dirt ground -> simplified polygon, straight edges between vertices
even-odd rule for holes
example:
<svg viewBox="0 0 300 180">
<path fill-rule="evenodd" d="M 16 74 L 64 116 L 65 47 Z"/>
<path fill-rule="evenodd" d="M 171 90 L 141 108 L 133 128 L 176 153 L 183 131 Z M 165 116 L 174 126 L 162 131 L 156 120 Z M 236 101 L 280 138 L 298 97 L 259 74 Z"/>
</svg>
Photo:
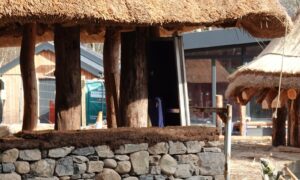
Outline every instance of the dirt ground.
<svg viewBox="0 0 300 180">
<path fill-rule="evenodd" d="M 234 180 L 258 180 L 262 179 L 260 165 L 259 161 L 261 157 L 270 160 L 277 170 L 282 170 L 285 164 L 293 163 L 293 161 L 300 160 L 300 148 L 298 153 L 286 152 L 280 152 L 278 148 L 273 148 L 271 145 L 271 137 L 245 137 L 233 136 L 232 140 L 232 144 L 231 179 Z M 220 140 L 223 142 L 223 139 Z"/>
</svg>

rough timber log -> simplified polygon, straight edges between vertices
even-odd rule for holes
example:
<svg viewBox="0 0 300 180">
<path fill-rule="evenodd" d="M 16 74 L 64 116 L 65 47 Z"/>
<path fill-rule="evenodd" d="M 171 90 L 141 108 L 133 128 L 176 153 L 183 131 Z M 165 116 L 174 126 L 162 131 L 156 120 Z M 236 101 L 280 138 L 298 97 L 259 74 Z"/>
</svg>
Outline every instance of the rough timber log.
<svg viewBox="0 0 300 180">
<path fill-rule="evenodd" d="M 24 108 L 23 121 L 23 125 L 22 129 L 24 130 L 28 130 L 30 131 L 35 129 L 37 125 L 37 85 L 35 68 L 34 57 L 35 52 L 36 28 L 36 24 L 30 23 L 32 24 L 25 24 L 23 28 L 23 35 L 21 47 L 20 58 L 20 67 L 23 85 L 24 95 Z"/>
<path fill-rule="evenodd" d="M 55 130 L 70 130 L 79 129 L 81 124 L 81 79 L 80 56 L 80 28 L 76 26 L 77 27 L 63 27 L 56 24 L 54 32 L 54 38 L 56 57 L 56 68 L 55 72 L 56 84 L 55 115 Z"/>
<path fill-rule="evenodd" d="M 105 89 L 106 94 L 107 112 L 107 124 L 109 128 L 115 128 L 122 122 L 118 122 L 120 121 L 119 114 L 119 102 L 119 81 L 120 77 L 119 66 L 120 42 L 120 33 L 118 30 L 111 28 L 107 28 L 106 31 L 104 45 L 104 67 Z"/>
<path fill-rule="evenodd" d="M 246 136 L 246 130 L 247 126 L 246 117 L 246 106 L 244 105 L 239 105 L 240 119 L 240 135 L 242 136 Z"/>
<path fill-rule="evenodd" d="M 242 91 L 242 96 L 243 100 L 249 102 L 254 95 L 256 94 L 257 90 L 258 89 L 252 88 L 248 88 Z"/>
<path fill-rule="evenodd" d="M 287 92 L 288 91 L 284 90 L 282 92 L 281 90 L 280 96 L 278 101 L 278 95 L 274 98 L 271 104 L 272 109 L 273 108 L 277 108 L 277 104 L 279 108 L 285 107 L 286 104 L 288 99 Z"/>
<path fill-rule="evenodd" d="M 300 147 L 300 114 L 299 116 L 300 110 L 300 106 L 299 105 L 300 101 L 300 97 L 299 96 L 294 100 L 289 101 L 289 110 L 288 129 L 288 144 L 289 146 Z"/>
<path fill-rule="evenodd" d="M 285 127 L 287 115 L 287 111 L 285 107 L 282 107 L 277 109 L 277 118 L 273 117 L 272 120 L 273 123 L 272 128 L 272 144 L 273 146 L 277 146 L 286 145 L 286 125 Z M 273 109 L 273 114 L 275 110 L 276 109 Z"/>
<path fill-rule="evenodd" d="M 146 36 L 147 32 L 147 28 L 137 28 L 135 32 L 121 33 L 121 71 L 120 94 L 120 107 L 122 126 L 135 127 L 147 127 L 148 111 L 148 85 L 146 53 L 146 42 L 147 38 Z"/>
<path fill-rule="evenodd" d="M 272 104 L 272 102 L 277 95 L 277 90 L 273 89 L 270 89 L 262 102 L 262 108 L 265 109 L 270 109 Z"/>
</svg>

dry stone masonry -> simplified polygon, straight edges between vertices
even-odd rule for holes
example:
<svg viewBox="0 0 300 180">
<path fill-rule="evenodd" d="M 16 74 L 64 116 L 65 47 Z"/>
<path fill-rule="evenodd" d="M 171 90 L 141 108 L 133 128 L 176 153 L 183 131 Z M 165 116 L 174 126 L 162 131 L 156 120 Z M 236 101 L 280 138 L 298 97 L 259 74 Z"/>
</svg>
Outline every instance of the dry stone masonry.
<svg viewBox="0 0 300 180">
<path fill-rule="evenodd" d="M 154 144 L 143 143 L 139 144 L 124 144 L 115 149 L 106 145 L 82 147 L 78 148 L 71 146 L 45 150 L 35 149 L 17 149 L 15 148 L 3 151 L 0 155 L 0 180 L 41 180 L 49 180 L 86 179 L 109 180 L 139 180 L 137 179 L 146 180 L 185 179 L 192 180 L 219 180 L 224 179 L 224 155 L 218 147 L 220 143 L 216 142 L 190 141 L 185 142 L 175 141 L 161 142 Z"/>
</svg>

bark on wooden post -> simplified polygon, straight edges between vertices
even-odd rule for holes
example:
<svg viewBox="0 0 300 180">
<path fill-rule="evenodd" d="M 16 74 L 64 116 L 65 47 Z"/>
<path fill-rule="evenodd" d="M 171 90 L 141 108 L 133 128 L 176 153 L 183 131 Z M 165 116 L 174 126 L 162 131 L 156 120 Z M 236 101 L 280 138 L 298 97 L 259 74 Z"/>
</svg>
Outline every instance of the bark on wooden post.
<svg viewBox="0 0 300 180">
<path fill-rule="evenodd" d="M 242 136 L 246 136 L 247 125 L 246 118 L 246 106 L 244 105 L 239 105 L 240 113 L 240 135 Z"/>
<path fill-rule="evenodd" d="M 120 124 L 119 111 L 119 88 L 120 72 L 119 68 L 120 68 L 119 64 L 120 48 L 120 32 L 117 30 L 113 28 L 107 28 L 106 31 L 104 45 L 104 52 L 103 50 L 104 58 L 104 71 L 105 85 L 106 99 L 107 107 L 107 111 L 106 115 L 108 128 L 115 128 Z"/>
<path fill-rule="evenodd" d="M 25 24 L 23 28 L 23 35 L 21 47 L 20 58 L 20 67 L 23 85 L 24 95 L 24 108 L 23 121 L 23 125 L 22 129 L 31 131 L 35 129 L 37 125 L 37 119 L 38 121 L 37 112 L 37 84 L 35 67 L 34 58 L 35 51 L 36 29 L 36 25 L 35 23 L 31 23 L 29 24 Z"/>
<path fill-rule="evenodd" d="M 288 131 L 288 145 L 291 146 L 296 147 L 300 147 L 300 113 L 299 115 L 300 109 L 299 111 L 300 106 L 299 105 L 300 101 L 300 97 L 296 97 L 298 98 L 295 100 L 290 100 L 289 105 L 289 110 Z"/>
<path fill-rule="evenodd" d="M 121 117 L 122 125 L 130 127 L 146 127 L 148 119 L 148 84 L 147 69 L 146 52 L 147 28 L 137 28 L 135 32 L 121 33 L 121 71 L 120 94 L 120 105 Z"/>
<path fill-rule="evenodd" d="M 287 116 L 287 111 L 285 107 L 281 108 L 278 108 L 277 111 L 277 118 L 272 117 L 272 144 L 273 146 L 277 146 L 286 145 L 286 129 L 285 125 Z M 274 108 L 273 111 L 274 113 Z"/>
<path fill-rule="evenodd" d="M 56 25 L 54 32 L 54 37 L 56 60 L 56 68 L 55 72 L 56 84 L 55 115 L 55 130 L 70 130 L 79 129 L 81 124 L 81 79 L 80 56 L 80 28 L 76 26 L 77 27 L 63 27 L 60 25 Z"/>
</svg>

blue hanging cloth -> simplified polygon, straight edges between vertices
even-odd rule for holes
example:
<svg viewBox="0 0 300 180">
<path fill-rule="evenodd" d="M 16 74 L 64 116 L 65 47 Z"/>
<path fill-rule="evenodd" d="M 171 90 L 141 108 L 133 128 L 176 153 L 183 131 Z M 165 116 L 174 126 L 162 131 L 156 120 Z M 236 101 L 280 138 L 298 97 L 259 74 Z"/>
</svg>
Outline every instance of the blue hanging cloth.
<svg viewBox="0 0 300 180">
<path fill-rule="evenodd" d="M 149 114 L 152 126 L 160 127 L 164 127 L 164 123 L 162 107 L 162 102 L 160 98 L 158 97 L 156 97 L 155 100 L 150 100 L 149 103 Z"/>
</svg>

